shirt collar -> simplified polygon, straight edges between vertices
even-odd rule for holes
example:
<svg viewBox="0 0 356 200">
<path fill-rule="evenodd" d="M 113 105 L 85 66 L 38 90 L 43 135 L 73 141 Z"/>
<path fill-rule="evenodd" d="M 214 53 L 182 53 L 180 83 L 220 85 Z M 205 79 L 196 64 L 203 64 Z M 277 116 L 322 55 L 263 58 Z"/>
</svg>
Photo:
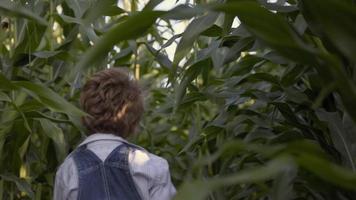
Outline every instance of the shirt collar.
<svg viewBox="0 0 356 200">
<path fill-rule="evenodd" d="M 94 133 L 96 134 L 92 134 L 86 138 L 85 139 L 84 141 L 79 144 L 79 146 L 80 146 L 91 143 L 96 141 L 103 140 L 113 140 L 128 144 L 129 144 L 143 150 L 145 149 L 141 147 L 131 143 L 119 136 L 109 133 Z"/>
</svg>

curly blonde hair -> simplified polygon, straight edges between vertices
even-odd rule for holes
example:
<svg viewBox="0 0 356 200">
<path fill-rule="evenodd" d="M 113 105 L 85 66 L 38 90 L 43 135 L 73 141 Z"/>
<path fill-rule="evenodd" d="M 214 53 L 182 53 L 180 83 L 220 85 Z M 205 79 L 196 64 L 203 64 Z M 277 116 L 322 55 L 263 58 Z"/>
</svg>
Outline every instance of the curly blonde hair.
<svg viewBox="0 0 356 200">
<path fill-rule="evenodd" d="M 117 68 L 110 68 L 96 73 L 87 81 L 81 91 L 80 102 L 82 109 L 90 115 L 82 117 L 82 122 L 88 130 L 88 134 L 99 133 L 111 133 L 125 138 L 135 132 L 136 127 L 139 122 L 144 110 L 143 103 L 143 99 L 141 94 L 141 90 L 136 80 L 131 80 L 128 74 L 124 70 Z"/>
</svg>

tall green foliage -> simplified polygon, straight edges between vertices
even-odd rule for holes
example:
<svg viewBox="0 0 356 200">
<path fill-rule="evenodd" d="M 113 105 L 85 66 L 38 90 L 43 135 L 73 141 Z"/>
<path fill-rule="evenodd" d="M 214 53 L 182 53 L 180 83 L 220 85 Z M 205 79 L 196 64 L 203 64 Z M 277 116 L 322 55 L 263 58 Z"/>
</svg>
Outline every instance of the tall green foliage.
<svg viewBox="0 0 356 200">
<path fill-rule="evenodd" d="M 1 0 L 0 4 L 1 22 L 0 41 L 0 199 L 51 199 L 56 168 L 85 135 L 80 119 L 84 114 L 78 107 L 78 95 L 82 84 L 90 74 L 107 67 L 129 67 L 140 81 L 146 96 L 146 111 L 139 134 L 132 140 L 169 161 L 173 180 L 179 189 L 176 199 L 338 199 L 353 199 L 356 194 L 356 135 L 356 78 L 355 64 L 356 30 L 353 24 L 356 20 L 356 9 L 354 0 L 276 0 L 196 1 L 192 4 L 180 5 L 168 11 L 156 11 L 152 9 L 162 1 L 151 0 L 141 9 L 138 1 L 132 1 L 130 7 L 120 8 L 115 0 L 57 0 L 19 1 Z M 182 34 L 174 33 L 172 26 L 175 20 L 185 20 L 190 23 Z M 178 44 L 172 60 L 168 57 L 167 48 L 174 43 Z M 171 38 L 162 37 L 167 31 L 171 34 Z M 237 17 L 240 24 L 236 26 Z"/>
</svg>

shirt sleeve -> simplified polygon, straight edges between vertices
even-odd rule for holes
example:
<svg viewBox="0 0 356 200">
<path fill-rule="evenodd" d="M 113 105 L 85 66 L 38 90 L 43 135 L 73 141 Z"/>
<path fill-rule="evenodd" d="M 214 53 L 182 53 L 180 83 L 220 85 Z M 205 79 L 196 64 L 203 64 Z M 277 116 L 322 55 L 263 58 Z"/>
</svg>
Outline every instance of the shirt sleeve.
<svg viewBox="0 0 356 200">
<path fill-rule="evenodd" d="M 164 159 L 159 157 L 158 162 L 154 163 L 156 164 L 154 169 L 156 176 L 152 185 L 149 191 L 150 197 L 150 199 L 171 200 L 175 196 L 176 192 L 176 190 L 171 180 L 171 176 L 170 174 L 168 162 Z"/>
<path fill-rule="evenodd" d="M 64 184 L 61 178 L 61 172 L 60 168 L 59 168 L 56 174 L 55 178 L 54 191 L 53 196 L 53 200 L 65 200 L 65 195 L 63 191 L 64 189 Z"/>
<path fill-rule="evenodd" d="M 77 179 L 78 177 L 74 161 L 71 157 L 65 160 L 65 161 L 58 169 L 56 173 L 55 180 L 54 191 L 53 196 L 53 200 L 66 200 L 75 199 L 77 198 L 78 186 L 78 181 Z"/>
<path fill-rule="evenodd" d="M 165 159 L 158 156 L 150 153 L 144 150 L 136 150 L 129 154 L 130 166 L 133 177 L 136 185 L 143 199 L 144 200 L 157 200 L 155 199 L 164 200 L 171 200 L 175 196 L 176 190 L 173 184 L 172 185 L 168 163 Z"/>
</svg>

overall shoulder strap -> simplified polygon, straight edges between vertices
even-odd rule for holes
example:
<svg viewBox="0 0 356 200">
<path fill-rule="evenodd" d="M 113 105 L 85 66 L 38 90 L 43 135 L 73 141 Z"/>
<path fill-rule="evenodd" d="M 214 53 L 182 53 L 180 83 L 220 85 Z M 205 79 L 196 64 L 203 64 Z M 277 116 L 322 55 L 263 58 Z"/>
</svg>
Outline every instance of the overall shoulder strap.
<svg viewBox="0 0 356 200">
<path fill-rule="evenodd" d="M 130 151 L 134 148 L 126 143 L 123 143 L 112 151 L 105 161 L 105 165 L 106 179 L 108 183 L 108 188 L 110 192 L 110 196 L 112 199 L 133 200 L 140 200 L 142 199 L 138 189 L 137 188 L 132 176 L 128 159 Z"/>
<path fill-rule="evenodd" d="M 128 156 L 130 149 L 129 145 L 125 144 L 127 143 L 122 143 L 117 147 L 109 154 L 105 160 L 105 163 L 114 162 L 119 162 L 123 164 L 128 164 Z"/>
<path fill-rule="evenodd" d="M 72 156 L 77 167 L 79 172 L 87 169 L 100 164 L 102 161 L 97 157 L 95 153 L 94 153 L 88 149 L 87 149 L 86 145 L 81 145 L 83 146 L 78 147 L 78 149 L 73 152 Z"/>
</svg>

